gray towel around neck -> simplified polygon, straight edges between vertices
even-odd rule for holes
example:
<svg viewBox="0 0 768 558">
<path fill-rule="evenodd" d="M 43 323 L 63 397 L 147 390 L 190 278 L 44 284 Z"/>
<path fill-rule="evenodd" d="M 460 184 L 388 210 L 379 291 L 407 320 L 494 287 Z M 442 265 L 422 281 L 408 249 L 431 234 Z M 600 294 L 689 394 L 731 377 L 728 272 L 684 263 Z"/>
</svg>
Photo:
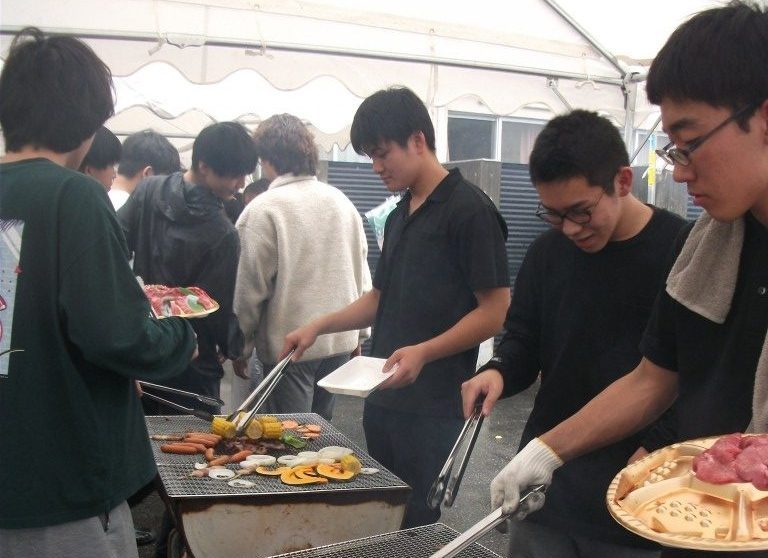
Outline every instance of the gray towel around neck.
<svg viewBox="0 0 768 558">
<path fill-rule="evenodd" d="M 718 222 L 706 213 L 702 213 L 692 229 L 667 279 L 666 290 L 671 297 L 690 310 L 717 324 L 723 324 L 730 310 L 736 285 L 744 236 L 744 217 L 729 223 Z M 751 432 L 768 432 L 768 334 L 765 339 L 755 373 Z"/>
</svg>

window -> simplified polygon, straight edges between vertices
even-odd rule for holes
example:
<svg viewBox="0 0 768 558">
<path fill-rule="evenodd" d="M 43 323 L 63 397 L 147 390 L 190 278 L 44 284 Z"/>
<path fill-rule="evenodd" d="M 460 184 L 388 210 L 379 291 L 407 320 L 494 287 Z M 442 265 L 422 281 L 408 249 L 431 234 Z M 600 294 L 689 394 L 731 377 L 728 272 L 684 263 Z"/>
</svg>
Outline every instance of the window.
<svg viewBox="0 0 768 558">
<path fill-rule="evenodd" d="M 364 155 L 357 154 L 350 143 L 343 149 L 339 148 L 338 144 L 334 144 L 331 150 L 326 151 L 321 147 L 319 147 L 319 159 L 322 160 L 347 162 L 362 163 L 371 163 L 370 158 Z"/>
<path fill-rule="evenodd" d="M 547 122 L 543 120 L 502 118 L 480 115 L 453 113 L 448 117 L 448 139 L 449 153 L 448 160 L 489 159 L 499 160 L 503 162 L 527 164 L 536 138 Z"/>
<path fill-rule="evenodd" d="M 471 116 L 448 116 L 448 160 L 453 161 L 476 159 L 496 159 L 495 148 L 496 120 L 492 118 L 487 118 Z"/>
<path fill-rule="evenodd" d="M 530 155 L 535 141 L 538 135 L 545 126 L 545 122 L 537 121 L 526 121 L 504 120 L 502 124 L 501 151 L 501 162 L 528 164 Z"/>
</svg>

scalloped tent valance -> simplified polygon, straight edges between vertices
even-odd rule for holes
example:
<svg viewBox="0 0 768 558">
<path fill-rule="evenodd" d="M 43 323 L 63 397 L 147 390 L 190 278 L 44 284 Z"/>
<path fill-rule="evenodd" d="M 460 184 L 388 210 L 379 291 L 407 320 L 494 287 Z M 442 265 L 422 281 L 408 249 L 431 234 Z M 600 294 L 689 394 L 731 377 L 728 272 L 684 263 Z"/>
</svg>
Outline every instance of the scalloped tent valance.
<svg viewBox="0 0 768 558">
<path fill-rule="evenodd" d="M 122 135 L 147 127 L 181 139 L 194 137 L 201 127 L 215 120 L 237 119 L 252 126 L 275 112 L 292 112 L 312 125 L 319 143 L 328 151 L 333 144 L 347 145 L 350 120 L 362 99 L 374 91 L 397 83 L 409 86 L 426 101 L 440 127 L 448 110 L 504 116 L 547 117 L 566 110 L 567 106 L 599 110 L 623 126 L 627 113 L 621 80 L 631 71 L 641 74 L 669 33 L 690 14 L 723 2 L 692 0 L 605 3 L 591 0 L 537 0 L 454 2 L 389 0 L 385 5 L 369 6 L 353 0 L 284 1 L 280 0 L 84 0 L 4 0 L 0 6 L 0 48 L 4 56 L 14 32 L 26 25 L 35 25 L 47 31 L 70 33 L 86 39 L 116 75 L 117 114 L 107 125 Z M 646 104 L 642 84 L 629 111 L 634 127 L 649 128 L 658 112 Z M 599 45 L 592 44 L 555 11 L 559 6 Z"/>
</svg>

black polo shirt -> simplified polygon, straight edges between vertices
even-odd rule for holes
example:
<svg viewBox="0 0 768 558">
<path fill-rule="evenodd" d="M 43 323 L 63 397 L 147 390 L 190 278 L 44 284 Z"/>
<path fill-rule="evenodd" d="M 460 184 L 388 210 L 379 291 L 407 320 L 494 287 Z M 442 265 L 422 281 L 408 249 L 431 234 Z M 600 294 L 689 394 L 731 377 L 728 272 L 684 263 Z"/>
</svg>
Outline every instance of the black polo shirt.
<svg viewBox="0 0 768 558">
<path fill-rule="evenodd" d="M 452 169 L 417 210 L 409 216 L 410 192 L 406 193 L 387 219 L 382 254 L 372 283 L 381 293 L 373 331 L 372 356 L 387 358 L 397 349 L 422 342 L 444 333 L 478 305 L 473 292 L 510 285 L 505 246 L 507 228 L 503 218 L 487 195 L 462 177 L 458 169 Z M 460 384 L 474 374 L 477 352 L 475 348 L 426 364 L 415 383 L 402 388 L 377 391 L 368 397 L 368 402 L 387 408 L 435 416 L 461 416 Z"/>
<path fill-rule="evenodd" d="M 641 344 L 641 352 L 656 365 L 679 372 L 679 395 L 675 405 L 677 420 L 677 439 L 682 440 L 745 431 L 751 419 L 755 369 L 765 340 L 768 323 L 768 230 L 748 213 L 745 219 L 745 235 L 736 287 L 731 309 L 724 324 L 717 324 L 691 311 L 673 299 L 664 290 L 659 296 Z M 687 227 L 677 246 L 678 254 L 691 228 Z"/>
</svg>

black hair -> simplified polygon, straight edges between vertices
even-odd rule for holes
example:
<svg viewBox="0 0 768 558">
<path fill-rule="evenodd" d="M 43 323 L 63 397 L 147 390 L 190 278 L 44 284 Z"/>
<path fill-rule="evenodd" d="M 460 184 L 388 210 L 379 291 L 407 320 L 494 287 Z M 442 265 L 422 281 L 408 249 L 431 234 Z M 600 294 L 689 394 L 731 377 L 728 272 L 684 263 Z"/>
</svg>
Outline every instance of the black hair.
<svg viewBox="0 0 768 558">
<path fill-rule="evenodd" d="M 676 29 L 659 52 L 651 65 L 647 80 L 646 89 L 649 101 L 658 105 L 666 98 L 679 102 L 688 100 L 702 102 L 715 107 L 727 107 L 735 111 L 750 105 L 756 106 L 768 97 L 768 14 L 759 7 L 745 2 L 733 2 L 727 6 L 704 11 L 696 15 Z M 745 130 L 746 122 L 752 115 L 754 111 L 747 113 L 738 124 Z"/>
<path fill-rule="evenodd" d="M 179 171 L 181 167 L 179 154 L 176 148 L 162 135 L 152 130 L 148 129 L 130 135 L 125 140 L 122 147 L 122 152 L 117 172 L 123 176 L 131 178 L 148 166 L 152 167 L 154 174 L 159 175 L 166 175 Z"/>
<path fill-rule="evenodd" d="M 556 117 L 549 122 L 537 137 L 530 157 L 529 168 L 531 180 L 535 184 L 571 179 L 577 177 L 584 177 L 590 185 L 601 186 L 606 193 L 610 194 L 614 192 L 613 179 L 620 167 L 629 166 L 629 158 L 625 146 L 618 130 L 610 121 L 594 112 L 583 110 L 575 110 L 567 114 Z"/>
<path fill-rule="evenodd" d="M 257 155 L 254 143 L 244 126 L 236 122 L 220 122 L 204 128 L 199 134 L 193 143 L 192 158 L 192 171 L 198 171 L 199 163 L 203 162 L 213 170 L 215 174 L 221 177 L 231 177 L 242 176 L 254 171 L 257 160 Z"/>
<path fill-rule="evenodd" d="M 121 155 L 121 144 L 118 138 L 106 127 L 103 126 L 97 130 L 90 148 L 83 161 L 80 166 L 80 171 L 84 172 L 87 166 L 97 169 L 104 169 L 110 166 L 114 166 L 120 159 Z"/>
<path fill-rule="evenodd" d="M 269 186 L 271 182 L 269 179 L 262 177 L 256 181 L 252 182 L 245 187 L 243 191 L 243 197 L 244 199 L 248 197 L 253 198 L 267 191 Z"/>
<path fill-rule="evenodd" d="M 66 36 L 47 37 L 38 28 L 25 28 L 14 38 L 0 77 L 0 120 L 7 150 L 13 152 L 28 146 L 49 149 L 57 153 L 67 153 L 75 150 L 97 130 L 114 112 L 111 71 L 86 44 L 75 38 Z"/>
<path fill-rule="evenodd" d="M 315 175 L 317 171 L 318 158 L 318 150 L 311 133 L 300 119 L 290 114 L 272 115 L 260 124 L 254 133 L 254 139 L 255 147 L 260 158 L 268 161 L 280 175 L 290 173 L 297 176 L 302 175 Z"/>
<path fill-rule="evenodd" d="M 370 151 L 383 142 L 393 141 L 404 148 L 412 134 L 422 132 L 429 150 L 436 152 L 434 127 L 426 107 L 416 94 L 406 87 L 395 87 L 378 91 L 364 100 L 356 111 L 351 128 L 350 137 L 353 148 L 359 154 L 370 154 Z"/>
</svg>

